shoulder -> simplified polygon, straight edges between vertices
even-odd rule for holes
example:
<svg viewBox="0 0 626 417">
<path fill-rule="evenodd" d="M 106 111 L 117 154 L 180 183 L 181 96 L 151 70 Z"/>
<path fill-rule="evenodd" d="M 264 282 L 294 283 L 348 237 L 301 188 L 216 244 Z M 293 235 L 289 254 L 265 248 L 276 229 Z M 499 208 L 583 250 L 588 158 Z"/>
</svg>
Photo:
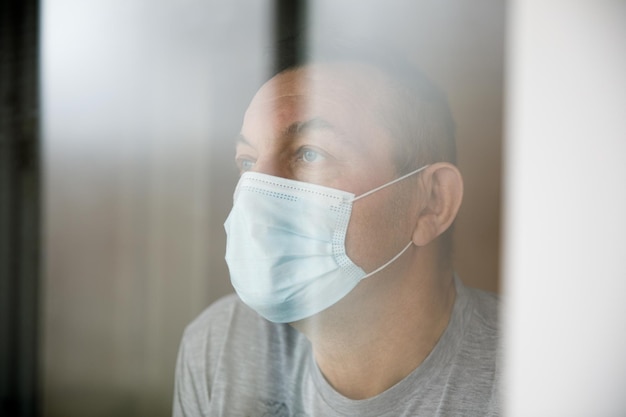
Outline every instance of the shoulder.
<svg viewBox="0 0 626 417">
<path fill-rule="evenodd" d="M 461 320 L 462 325 L 460 331 L 463 335 L 463 346 L 465 354 L 474 361 L 480 359 L 495 371 L 500 348 L 499 337 L 499 297 L 495 294 L 474 288 L 462 287 L 463 309 L 459 313 L 463 316 Z"/>
<path fill-rule="evenodd" d="M 478 289 L 466 287 L 465 289 L 473 312 L 473 318 L 474 324 L 497 336 L 499 331 L 499 298 L 496 294 Z"/>
<path fill-rule="evenodd" d="M 466 324 L 466 330 L 462 353 L 458 358 L 469 376 L 466 381 L 472 387 L 467 389 L 473 399 L 467 402 L 466 406 L 468 410 L 476 409 L 476 415 L 500 415 L 501 353 L 501 345 L 499 337 L 499 298 L 496 294 L 473 288 L 465 288 L 471 315 Z"/>
<path fill-rule="evenodd" d="M 180 348 L 176 372 L 176 385 L 174 403 L 175 415 L 211 415 L 226 406 L 230 407 L 233 415 L 252 415 L 260 399 L 277 399 L 291 387 L 297 386 L 297 376 L 301 374 L 302 359 L 308 352 L 306 341 L 290 325 L 273 323 L 264 319 L 242 302 L 233 294 L 220 299 L 212 304 L 187 326 Z M 227 398 L 238 397 L 237 404 L 226 404 Z"/>
<path fill-rule="evenodd" d="M 254 327 L 257 320 L 254 313 L 243 304 L 235 294 L 230 294 L 216 301 L 207 308 L 187 325 L 184 331 L 179 351 L 179 366 L 197 372 L 211 372 L 211 363 L 222 350 L 222 346 L 227 343 L 229 330 L 236 327 Z"/>
<path fill-rule="evenodd" d="M 275 343 L 282 326 L 267 321 L 242 302 L 236 294 L 231 294 L 217 300 L 196 317 L 185 329 L 180 347 L 181 351 L 187 353 L 187 359 L 193 362 L 196 367 L 202 367 L 204 372 L 211 374 L 215 371 L 215 367 L 225 359 L 229 361 L 237 355 L 246 356 L 246 349 L 254 341 L 271 341 Z"/>
<path fill-rule="evenodd" d="M 228 378 L 238 372 L 250 373 L 253 366 L 258 373 L 267 371 L 261 364 L 267 364 L 268 355 L 272 357 L 272 366 L 293 361 L 307 346 L 305 338 L 289 325 L 269 322 L 243 303 L 235 293 L 217 300 L 189 324 L 185 330 L 180 349 L 180 354 L 189 367 L 198 371 L 209 381 L 215 378 Z"/>
<path fill-rule="evenodd" d="M 204 339 L 208 333 L 221 332 L 226 331 L 233 321 L 239 321 L 243 323 L 248 323 L 256 321 L 256 314 L 241 302 L 237 295 L 233 293 L 225 296 L 214 302 L 193 320 L 189 323 L 184 332 L 183 339 L 185 341 Z"/>
<path fill-rule="evenodd" d="M 216 372 L 215 362 L 219 357 L 222 350 L 220 346 L 224 342 L 228 327 L 233 318 L 240 314 L 242 309 L 236 296 L 230 295 L 215 302 L 194 319 L 185 329 L 179 349 L 176 369 L 173 411 L 173 416 L 197 416 L 208 415 L 210 408 L 211 391 Z"/>
</svg>

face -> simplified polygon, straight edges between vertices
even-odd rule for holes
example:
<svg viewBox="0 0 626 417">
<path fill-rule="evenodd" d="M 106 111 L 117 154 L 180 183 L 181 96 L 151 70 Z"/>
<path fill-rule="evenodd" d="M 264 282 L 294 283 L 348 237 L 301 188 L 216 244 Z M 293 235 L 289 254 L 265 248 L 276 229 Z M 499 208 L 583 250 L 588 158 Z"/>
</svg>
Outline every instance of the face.
<svg viewBox="0 0 626 417">
<path fill-rule="evenodd" d="M 340 63 L 311 65 L 280 74 L 264 85 L 253 99 L 246 113 L 236 149 L 236 162 L 241 172 L 252 171 L 332 187 L 359 195 L 396 178 L 396 169 L 392 161 L 394 141 L 378 121 L 379 116 L 377 110 L 385 98 L 385 77 L 375 69 L 361 64 Z M 347 255 L 367 273 L 383 264 L 397 253 L 410 241 L 412 229 L 411 208 L 415 198 L 402 181 L 355 202 L 346 238 Z"/>
</svg>

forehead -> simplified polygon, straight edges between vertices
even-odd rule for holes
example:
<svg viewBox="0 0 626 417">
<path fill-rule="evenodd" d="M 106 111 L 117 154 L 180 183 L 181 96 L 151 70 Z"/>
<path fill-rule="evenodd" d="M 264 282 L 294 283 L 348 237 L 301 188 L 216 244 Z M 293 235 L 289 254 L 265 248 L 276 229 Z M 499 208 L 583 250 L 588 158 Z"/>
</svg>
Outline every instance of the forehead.
<svg viewBox="0 0 626 417">
<path fill-rule="evenodd" d="M 386 75 L 376 68 L 362 63 L 343 62 L 337 63 L 309 64 L 303 67 L 281 73 L 270 80 L 257 92 L 246 111 L 242 133 L 245 137 L 254 136 L 264 138 L 276 137 L 278 132 L 297 122 L 305 122 L 311 119 L 322 119 L 338 131 L 354 139 L 359 138 L 366 139 L 375 135 L 380 142 L 387 134 L 380 122 L 380 107 L 384 105 L 388 92 Z"/>
<path fill-rule="evenodd" d="M 335 63 L 324 63 L 312 64 L 280 73 L 265 84 L 258 92 L 253 101 L 260 101 L 269 100 L 286 95 L 309 95 L 317 97 L 340 95 L 345 97 L 352 96 L 358 96 L 363 99 L 372 99 L 385 90 L 386 76 L 378 69 L 370 65 L 353 62 L 337 62 Z M 363 89 L 366 84 L 369 89 Z"/>
</svg>

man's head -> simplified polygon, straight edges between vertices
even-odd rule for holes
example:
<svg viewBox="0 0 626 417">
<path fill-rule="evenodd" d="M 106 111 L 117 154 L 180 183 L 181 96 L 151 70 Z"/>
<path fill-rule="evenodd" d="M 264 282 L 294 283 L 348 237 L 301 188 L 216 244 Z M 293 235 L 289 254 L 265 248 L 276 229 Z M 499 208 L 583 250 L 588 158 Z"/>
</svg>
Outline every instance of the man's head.
<svg viewBox="0 0 626 417">
<path fill-rule="evenodd" d="M 397 51 L 388 45 L 372 40 L 365 42 L 352 42 L 346 39 L 333 41 L 323 38 L 308 39 L 306 42 L 298 37 L 291 37 L 280 42 L 274 52 L 276 56 L 275 75 L 313 64 L 351 62 L 374 68 L 385 77 L 384 97 L 381 96 L 376 110 L 382 126 L 386 128 L 397 143 L 396 152 L 394 157 L 399 176 L 427 163 L 444 162 L 456 163 L 455 125 L 444 93 L 422 72 Z"/>
<path fill-rule="evenodd" d="M 359 60 L 330 60 L 293 67 L 283 71 L 266 83 L 254 97 L 246 113 L 236 154 L 237 163 L 242 171 L 250 170 L 344 190 L 359 195 L 390 181 L 402 174 L 424 165 L 444 161 L 454 162 L 454 140 L 448 111 L 443 98 L 426 78 L 410 79 L 410 72 L 390 65 L 382 66 Z M 461 184 L 452 192 L 447 185 L 451 177 L 460 179 L 455 168 L 448 164 L 434 164 L 418 177 L 413 177 L 356 202 L 346 238 L 346 248 L 351 259 L 368 272 L 383 264 L 411 240 L 418 246 L 428 245 L 451 225 L 460 201 Z M 448 199 L 450 192 L 458 194 L 458 198 Z"/>
</svg>

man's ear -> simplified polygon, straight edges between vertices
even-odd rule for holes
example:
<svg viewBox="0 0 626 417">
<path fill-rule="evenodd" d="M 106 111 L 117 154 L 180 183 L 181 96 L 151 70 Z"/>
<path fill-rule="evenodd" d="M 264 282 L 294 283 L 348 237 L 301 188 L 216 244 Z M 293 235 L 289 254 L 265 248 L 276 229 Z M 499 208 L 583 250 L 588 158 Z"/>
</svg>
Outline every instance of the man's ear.
<svg viewBox="0 0 626 417">
<path fill-rule="evenodd" d="M 442 162 L 429 165 L 420 175 L 420 193 L 418 202 L 420 209 L 412 238 L 413 243 L 417 246 L 426 246 L 448 229 L 455 219 L 461 204 L 463 195 L 463 179 L 457 167 L 449 163 Z"/>
</svg>

